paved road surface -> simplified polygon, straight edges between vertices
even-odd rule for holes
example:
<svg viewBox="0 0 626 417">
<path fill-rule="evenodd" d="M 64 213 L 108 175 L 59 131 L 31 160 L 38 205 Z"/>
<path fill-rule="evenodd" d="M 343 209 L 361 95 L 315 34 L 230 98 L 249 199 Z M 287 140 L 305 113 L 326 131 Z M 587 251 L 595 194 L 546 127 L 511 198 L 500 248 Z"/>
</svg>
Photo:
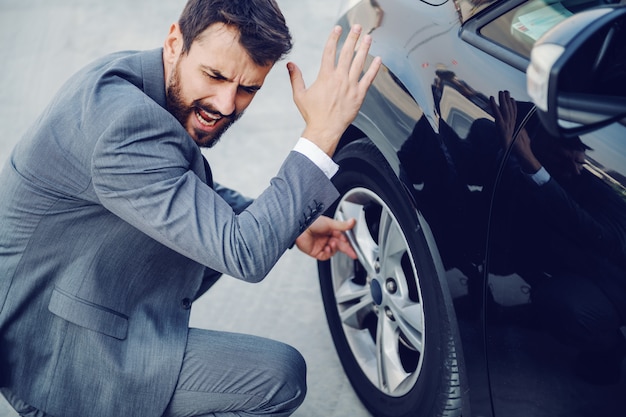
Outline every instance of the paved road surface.
<svg viewBox="0 0 626 417">
<path fill-rule="evenodd" d="M 161 1 L 129 0 L 0 0 L 0 135 L 0 166 L 4 164 L 14 144 L 65 80 L 86 63 L 106 53 L 124 49 L 149 49 L 161 46 L 171 23 L 176 20 L 184 4 L 184 0 Z M 191 326 L 197 327 L 251 333 L 280 340 L 295 346 L 307 358 L 309 394 L 295 417 L 359 417 L 368 415 L 355 396 L 341 369 L 325 321 L 314 262 L 293 249 L 283 257 L 263 283 L 251 285 L 226 277 L 193 306 Z M 241 121 L 232 128 L 217 147 L 206 153 L 217 181 L 237 189 L 250 196 L 256 196 L 264 189 L 297 139 L 304 124 L 292 101 L 288 76 L 283 61 L 269 75 L 263 88 Z M 312 82 L 316 76 L 323 45 L 338 11 L 338 0 L 278 0 L 294 36 L 295 46 L 290 58 L 302 68 L 307 82 Z M 6 410 L 0 401 L 0 417 L 5 417 Z"/>
</svg>

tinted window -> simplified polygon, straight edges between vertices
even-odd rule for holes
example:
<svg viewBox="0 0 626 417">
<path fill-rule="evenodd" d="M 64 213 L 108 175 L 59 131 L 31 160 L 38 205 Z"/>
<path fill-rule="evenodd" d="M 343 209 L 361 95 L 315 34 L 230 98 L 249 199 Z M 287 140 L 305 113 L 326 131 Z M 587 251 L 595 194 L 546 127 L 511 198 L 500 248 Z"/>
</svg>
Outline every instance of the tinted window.
<svg viewBox="0 0 626 417">
<path fill-rule="evenodd" d="M 578 12 L 598 6 L 599 1 L 573 0 L 560 1 L 538 0 L 532 0 L 523 3 L 488 23 L 479 30 L 481 35 L 509 49 L 524 57 L 529 58 L 532 47 L 537 39 L 552 27 L 574 14 Z M 626 3 L 626 0 L 615 3 Z"/>
</svg>

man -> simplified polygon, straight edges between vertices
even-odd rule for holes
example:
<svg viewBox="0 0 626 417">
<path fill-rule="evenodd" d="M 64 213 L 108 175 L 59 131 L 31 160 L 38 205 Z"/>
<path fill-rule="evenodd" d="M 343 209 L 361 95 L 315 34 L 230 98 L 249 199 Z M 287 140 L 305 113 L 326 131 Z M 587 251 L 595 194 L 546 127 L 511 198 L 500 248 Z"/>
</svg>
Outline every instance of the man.
<svg viewBox="0 0 626 417">
<path fill-rule="evenodd" d="M 292 42 L 283 17 L 273 0 L 190 0 L 159 50 L 113 54 L 91 64 L 69 80 L 13 152 L 0 177 L 0 388 L 21 415 L 69 417 L 127 416 L 260 415 L 288 416 L 301 404 L 305 393 L 305 364 L 299 353 L 287 345 L 257 337 L 187 329 L 191 304 L 222 272 L 253 283 L 262 279 L 291 244 L 319 259 L 327 259 L 339 250 L 355 256 L 342 232 L 352 227 L 355 221 L 337 222 L 319 215 L 338 196 L 329 179 L 337 168 L 331 158 L 340 136 L 357 112 L 380 65 L 379 58 L 362 74 L 371 39 L 365 36 L 357 48 L 361 28 L 353 27 L 335 63 L 340 29 L 334 28 L 324 50 L 320 72 L 316 82 L 306 89 L 300 70 L 291 62 L 288 66 L 295 101 L 306 123 L 303 135 L 268 188 L 253 202 L 214 183 L 199 146 L 211 147 L 248 106 L 274 64 L 288 52 Z"/>
</svg>

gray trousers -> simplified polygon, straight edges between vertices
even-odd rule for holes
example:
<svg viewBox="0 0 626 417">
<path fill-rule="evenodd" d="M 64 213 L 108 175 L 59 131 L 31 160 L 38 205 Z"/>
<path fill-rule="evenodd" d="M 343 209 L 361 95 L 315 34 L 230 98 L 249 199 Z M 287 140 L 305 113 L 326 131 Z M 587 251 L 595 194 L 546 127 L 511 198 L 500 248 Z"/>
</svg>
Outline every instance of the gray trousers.
<svg viewBox="0 0 626 417">
<path fill-rule="evenodd" d="M 283 343 L 250 335 L 195 329 L 189 329 L 187 346 L 177 386 L 163 417 L 234 417 L 267 416 L 285 417 L 291 415 L 303 402 L 306 392 L 306 368 L 305 361 L 297 350 Z M 18 399 L 8 390 L 1 391 L 20 415 L 24 417 L 51 417 Z"/>
<path fill-rule="evenodd" d="M 298 351 L 287 345 L 276 341 L 249 335 L 194 329 L 189 329 L 187 346 L 183 363 L 176 389 L 169 405 L 163 417 L 189 417 L 204 416 L 227 417 L 268 416 L 289 416 L 302 404 L 306 393 L 306 366 L 304 360 Z"/>
</svg>

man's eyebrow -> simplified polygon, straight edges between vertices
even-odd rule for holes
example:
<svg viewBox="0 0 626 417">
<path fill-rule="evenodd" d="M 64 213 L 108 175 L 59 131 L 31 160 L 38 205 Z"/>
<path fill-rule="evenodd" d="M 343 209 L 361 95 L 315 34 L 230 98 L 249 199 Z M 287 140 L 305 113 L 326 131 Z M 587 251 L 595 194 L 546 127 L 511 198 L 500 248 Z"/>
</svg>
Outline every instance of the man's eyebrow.
<svg viewBox="0 0 626 417">
<path fill-rule="evenodd" d="M 211 67 L 205 65 L 201 65 L 201 68 L 205 71 L 209 72 L 211 76 L 219 80 L 228 81 L 232 81 L 227 77 L 223 75 L 220 71 Z M 250 90 L 257 91 L 261 89 L 260 85 L 242 85 L 239 87 Z"/>
<path fill-rule="evenodd" d="M 227 77 L 223 75 L 220 71 L 215 69 L 208 66 L 203 65 L 201 66 L 202 70 L 212 73 L 210 75 L 221 80 L 230 81 Z"/>
</svg>

